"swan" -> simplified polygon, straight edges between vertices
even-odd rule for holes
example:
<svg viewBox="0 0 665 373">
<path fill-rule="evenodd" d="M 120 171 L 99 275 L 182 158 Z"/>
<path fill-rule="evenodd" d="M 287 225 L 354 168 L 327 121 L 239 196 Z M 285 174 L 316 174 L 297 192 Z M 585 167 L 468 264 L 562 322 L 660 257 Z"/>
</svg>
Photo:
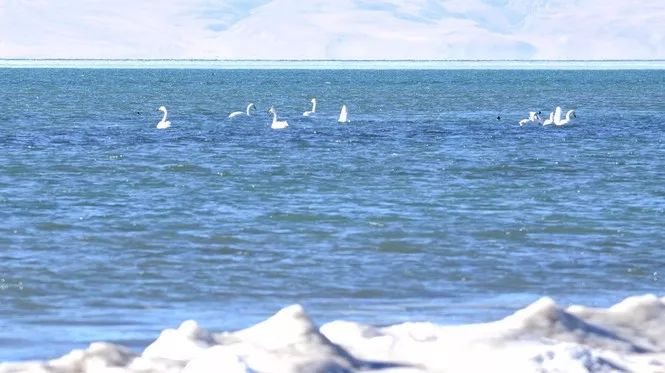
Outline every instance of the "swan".
<svg viewBox="0 0 665 373">
<path fill-rule="evenodd" d="M 553 121 L 555 125 L 558 125 L 560 123 L 561 119 L 561 109 L 558 105 L 555 109 Z"/>
<path fill-rule="evenodd" d="M 540 115 L 540 112 L 536 113 L 537 112 L 529 112 L 529 118 L 527 119 L 523 119 L 519 121 L 519 125 L 522 126 L 531 123 L 543 123 L 543 121 Z"/>
<path fill-rule="evenodd" d="M 246 111 L 244 112 L 240 111 L 236 111 L 229 114 L 228 118 L 234 118 L 238 116 L 245 115 L 249 117 L 250 115 L 251 117 L 251 111 L 249 111 L 253 108 L 256 109 L 254 103 L 249 103 L 246 108 Z"/>
<path fill-rule="evenodd" d="M 534 111 L 530 112 L 529 113 L 529 118 L 527 119 L 523 119 L 519 121 L 519 125 L 522 126 L 530 123 L 534 123 L 537 115 L 536 112 L 532 112 Z"/>
<path fill-rule="evenodd" d="M 560 126 L 568 124 L 571 120 L 573 118 L 576 118 L 575 110 L 569 110 L 566 114 L 565 119 L 561 120 L 557 123 L 555 123 L 555 125 Z"/>
<path fill-rule="evenodd" d="M 554 123 L 554 119 L 553 121 L 554 116 L 554 112 L 551 112 L 548 119 L 547 119 L 543 122 L 543 126 L 546 126 Z"/>
<path fill-rule="evenodd" d="M 162 119 L 156 126 L 157 129 L 165 129 L 170 127 L 171 126 L 171 122 L 167 120 L 167 111 L 165 107 L 163 106 L 161 106 L 158 110 L 158 111 L 162 111 L 164 113 Z"/>
<path fill-rule="evenodd" d="M 277 120 L 277 116 L 275 108 L 272 105 L 269 110 L 269 111 L 273 116 L 273 118 L 271 126 L 272 129 L 282 129 L 288 127 L 288 122 L 286 121 L 279 121 Z"/>
<path fill-rule="evenodd" d="M 542 124 L 543 122 L 543 120 L 541 116 L 541 111 L 540 111 L 535 115 L 534 119 L 534 123 Z"/>
<path fill-rule="evenodd" d="M 312 116 L 316 114 L 316 99 L 314 98 L 311 99 L 312 107 L 311 111 L 305 111 L 303 114 L 303 116 L 308 117 Z"/>
<path fill-rule="evenodd" d="M 351 122 L 348 120 L 348 113 L 347 106 L 345 105 L 343 105 L 341 109 L 340 114 L 338 119 L 338 123 L 347 123 Z"/>
</svg>

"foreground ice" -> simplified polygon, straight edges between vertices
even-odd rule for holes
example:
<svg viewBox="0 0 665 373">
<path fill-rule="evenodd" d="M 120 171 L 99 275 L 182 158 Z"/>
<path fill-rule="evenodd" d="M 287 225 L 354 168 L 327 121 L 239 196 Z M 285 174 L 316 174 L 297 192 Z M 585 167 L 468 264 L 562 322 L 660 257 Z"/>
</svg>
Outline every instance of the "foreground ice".
<svg viewBox="0 0 665 373">
<path fill-rule="evenodd" d="M 629 298 L 609 309 L 596 309 L 579 306 L 560 308 L 550 298 L 543 298 L 510 316 L 496 322 L 455 326 L 442 326 L 429 323 L 407 323 L 385 327 L 375 327 L 344 321 L 334 321 L 317 328 L 299 305 L 287 307 L 268 319 L 249 328 L 235 332 L 212 333 L 200 327 L 193 321 L 186 321 L 177 329 L 167 329 L 139 355 L 122 346 L 105 343 L 93 343 L 85 350 L 76 350 L 58 359 L 42 362 L 0 363 L 0 373 L 28 372 L 53 373 L 88 372 L 102 373 L 167 372 L 197 373 L 220 372 L 376 372 L 395 373 L 438 372 L 665 372 L 665 298 L 646 295 Z"/>
</svg>

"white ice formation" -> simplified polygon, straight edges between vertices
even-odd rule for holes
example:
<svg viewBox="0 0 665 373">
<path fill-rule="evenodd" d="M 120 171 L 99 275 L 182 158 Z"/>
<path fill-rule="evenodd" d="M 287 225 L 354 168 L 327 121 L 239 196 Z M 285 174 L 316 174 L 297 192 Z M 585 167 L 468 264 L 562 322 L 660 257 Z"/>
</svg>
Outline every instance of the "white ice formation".
<svg viewBox="0 0 665 373">
<path fill-rule="evenodd" d="M 0 373 L 110 373 L 309 372 L 372 372 L 395 373 L 444 372 L 537 372 L 543 373 L 566 372 L 665 372 L 665 298 L 646 295 L 629 298 L 607 309 L 597 309 L 580 306 L 561 308 L 548 298 L 543 298 L 501 320 L 489 323 L 451 326 L 443 326 L 425 322 L 412 322 L 384 327 L 376 327 L 345 321 L 330 322 L 318 328 L 299 305 L 289 306 L 263 322 L 236 332 L 211 333 L 201 328 L 193 321 L 186 321 L 177 329 L 167 329 L 139 355 L 122 346 L 104 343 L 94 343 L 84 350 L 76 350 L 58 359 L 40 362 L 0 363 Z"/>
</svg>

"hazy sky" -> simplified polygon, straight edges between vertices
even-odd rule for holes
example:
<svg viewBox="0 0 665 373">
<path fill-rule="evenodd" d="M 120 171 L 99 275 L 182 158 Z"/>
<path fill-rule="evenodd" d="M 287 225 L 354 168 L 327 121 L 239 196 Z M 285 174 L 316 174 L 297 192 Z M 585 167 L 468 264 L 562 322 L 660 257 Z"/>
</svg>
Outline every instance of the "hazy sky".
<svg viewBox="0 0 665 373">
<path fill-rule="evenodd" d="M 120 0 L 0 0 L 0 58 L 182 58 L 255 59 L 665 59 L 665 0 L 309 0 L 166 0 L 162 1 Z"/>
</svg>

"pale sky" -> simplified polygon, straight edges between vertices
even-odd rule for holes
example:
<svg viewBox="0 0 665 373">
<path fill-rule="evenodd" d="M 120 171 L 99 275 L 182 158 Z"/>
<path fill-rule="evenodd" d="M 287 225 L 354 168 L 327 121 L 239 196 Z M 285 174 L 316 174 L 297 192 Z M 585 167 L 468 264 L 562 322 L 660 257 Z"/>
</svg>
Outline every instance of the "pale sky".
<svg viewBox="0 0 665 373">
<path fill-rule="evenodd" d="M 86 58 L 245 59 L 598 59 L 665 59 L 665 0 L 309 0 L 168 0 L 160 1 L 122 0 L 0 0 L 0 58 Z"/>
</svg>

